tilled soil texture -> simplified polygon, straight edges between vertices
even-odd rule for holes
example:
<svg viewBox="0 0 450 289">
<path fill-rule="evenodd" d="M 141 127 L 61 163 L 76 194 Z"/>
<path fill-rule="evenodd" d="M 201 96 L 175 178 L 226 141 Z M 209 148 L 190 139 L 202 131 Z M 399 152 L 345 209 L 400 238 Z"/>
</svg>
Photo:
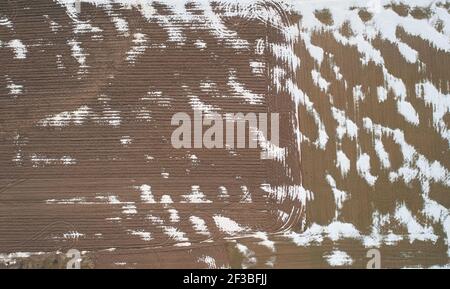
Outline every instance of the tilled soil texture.
<svg viewBox="0 0 450 289">
<path fill-rule="evenodd" d="M 78 12 L 74 1 L 3 1 L 0 6 L 0 266 L 14 268 L 65 267 L 67 250 L 76 249 L 82 253 L 82 268 L 245 268 L 366 267 L 374 248 L 381 254 L 381 268 L 449 266 L 450 211 L 449 138 L 450 19 L 448 3 L 433 0 L 426 6 L 401 5 L 359 6 L 348 0 L 336 1 L 259 2 L 239 5 L 226 2 L 164 1 L 82 1 Z M 261 157 L 262 149 L 208 148 L 175 149 L 171 142 L 173 114 L 183 112 L 193 116 L 197 109 L 206 115 L 214 113 L 280 113 L 280 145 L 267 147 L 266 158 Z"/>
</svg>

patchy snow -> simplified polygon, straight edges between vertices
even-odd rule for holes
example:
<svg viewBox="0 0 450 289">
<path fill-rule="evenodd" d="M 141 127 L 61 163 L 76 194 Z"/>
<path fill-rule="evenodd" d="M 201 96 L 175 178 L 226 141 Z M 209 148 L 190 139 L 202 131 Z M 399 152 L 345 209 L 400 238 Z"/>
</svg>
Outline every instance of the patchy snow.
<svg viewBox="0 0 450 289">
<path fill-rule="evenodd" d="M 151 190 L 151 186 L 147 185 L 148 184 L 144 184 L 139 187 L 138 187 L 141 193 L 140 198 L 141 196 L 141 200 L 145 203 L 156 203 L 153 195 Z"/>
<path fill-rule="evenodd" d="M 350 160 L 347 156 L 342 150 L 338 150 L 336 153 L 336 166 L 340 171 L 342 176 L 345 177 L 348 173 L 350 170 Z"/>
<path fill-rule="evenodd" d="M 20 39 L 12 39 L 14 40 L 10 40 L 7 44 L 7 48 L 8 47 L 14 51 L 15 57 L 17 59 L 25 59 L 27 55 L 27 51 L 28 52 L 26 47 Z"/>
<path fill-rule="evenodd" d="M 198 262 L 205 263 L 207 265 L 208 269 L 217 269 L 217 267 L 215 259 L 212 257 L 207 255 L 203 255 L 197 259 Z"/>
<path fill-rule="evenodd" d="M 200 187 L 197 185 L 192 185 L 191 188 L 191 192 L 182 196 L 182 197 L 186 200 L 181 202 L 184 203 L 210 203 L 213 201 L 208 200 L 205 195 L 201 190 L 200 192 Z"/>
<path fill-rule="evenodd" d="M 370 160 L 370 156 L 368 154 L 364 153 L 359 156 L 359 157 L 356 164 L 358 174 L 366 181 L 368 185 L 373 186 L 374 186 L 376 181 L 377 181 L 378 177 L 371 174 L 370 170 L 371 170 Z"/>
<path fill-rule="evenodd" d="M 205 221 L 201 218 L 196 216 L 190 216 L 190 218 L 189 219 L 192 224 L 194 229 L 196 232 L 197 233 L 203 235 L 210 236 L 210 233 L 207 226 Z"/>
<path fill-rule="evenodd" d="M 335 267 L 340 266 L 352 265 L 353 264 L 353 260 L 346 252 L 338 250 L 334 250 L 330 253 L 324 256 L 327 261 L 330 265 L 331 266 Z"/>
<path fill-rule="evenodd" d="M 217 227 L 223 232 L 227 234 L 232 236 L 242 232 L 246 231 L 246 228 L 245 228 L 240 225 L 235 221 L 227 217 L 225 217 L 221 215 L 214 215 L 213 218 Z"/>
<path fill-rule="evenodd" d="M 153 239 L 150 232 L 147 232 L 143 230 L 127 230 L 131 233 L 129 234 L 140 237 L 141 239 L 145 241 L 149 241 Z"/>
<path fill-rule="evenodd" d="M 90 108 L 86 106 L 80 106 L 77 110 L 71 111 L 67 111 L 59 113 L 53 116 L 48 117 L 39 121 L 38 123 L 40 126 L 51 127 L 63 127 L 71 125 L 82 125 L 87 119 L 90 113 Z"/>
</svg>

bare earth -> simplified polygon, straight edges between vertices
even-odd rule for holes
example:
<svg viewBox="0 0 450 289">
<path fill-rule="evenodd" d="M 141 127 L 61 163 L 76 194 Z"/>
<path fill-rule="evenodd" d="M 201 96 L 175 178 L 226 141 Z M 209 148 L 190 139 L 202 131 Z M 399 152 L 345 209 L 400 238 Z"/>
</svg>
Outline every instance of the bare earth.
<svg viewBox="0 0 450 289">
<path fill-rule="evenodd" d="M 352 1 L 264 1 L 238 6 L 224 2 L 160 1 L 83 1 L 78 13 L 70 0 L 2 1 L 0 5 L 0 267 L 14 268 L 65 267 L 67 250 L 78 249 L 82 254 L 84 268 L 366 268 L 368 249 L 379 249 L 382 268 L 450 266 L 450 129 L 450 6 L 444 1 L 431 1 L 429 6 L 385 5 L 377 7 L 354 6 Z M 192 114 L 197 108 L 206 113 L 280 113 L 280 147 L 269 149 L 270 159 L 260 159 L 261 149 L 173 149 L 171 117 L 178 112 Z"/>
</svg>

